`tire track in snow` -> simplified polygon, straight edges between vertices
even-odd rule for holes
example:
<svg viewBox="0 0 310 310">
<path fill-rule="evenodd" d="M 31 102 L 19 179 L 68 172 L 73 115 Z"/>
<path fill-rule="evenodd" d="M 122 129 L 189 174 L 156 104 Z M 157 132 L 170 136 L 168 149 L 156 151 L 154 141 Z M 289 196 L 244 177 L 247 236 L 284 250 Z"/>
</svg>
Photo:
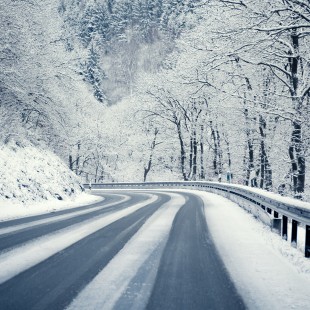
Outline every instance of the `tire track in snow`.
<svg viewBox="0 0 310 310">
<path fill-rule="evenodd" d="M 162 194 L 152 203 L 120 219 L 82 239 L 80 241 L 50 257 L 46 260 L 38 264 L 0 285 L 0 304 L 7 309 L 64 309 L 83 288 L 88 283 L 99 273 L 141 227 L 149 217 L 161 207 L 161 205 L 170 199 L 169 195 Z"/>
<path fill-rule="evenodd" d="M 190 190 L 184 193 L 189 199 L 175 217 L 171 231 L 161 259 L 153 289 L 146 308 L 147 310 L 164 309 L 174 310 L 185 309 L 221 309 L 240 310 L 245 309 L 243 302 L 229 276 L 221 259 L 216 250 L 215 246 L 208 229 L 204 214 L 204 204 L 201 198 Z"/>
<path fill-rule="evenodd" d="M 92 196 L 97 196 L 96 200 L 92 202 L 79 202 L 79 205 L 69 207 L 71 203 L 69 202 L 68 206 L 60 209 L 55 208 L 53 209 L 50 205 L 50 209 L 43 208 L 40 213 L 34 213 L 19 215 L 21 214 L 16 214 L 15 217 L 3 218 L 0 219 L 0 228 L 3 228 L 17 225 L 22 224 L 29 222 L 47 218 L 57 215 L 62 215 L 66 214 L 80 210 L 90 209 L 99 205 L 104 201 L 109 200 L 101 197 L 96 194 Z M 27 210 L 32 211 L 32 207 L 23 207 Z M 37 211 L 38 211 L 36 206 Z"/>
<path fill-rule="evenodd" d="M 94 211 L 72 217 L 58 221 L 54 221 L 50 223 L 41 224 L 36 226 L 32 227 L 25 228 L 9 234 L 0 235 L 0 254 L 8 251 L 32 240 L 32 241 L 45 235 L 48 235 L 60 230 L 68 228 L 71 226 L 88 221 L 92 219 L 100 217 L 105 216 L 110 213 L 118 211 L 126 208 L 135 203 L 137 203 L 145 199 L 145 195 L 141 195 L 141 197 L 134 196 L 127 200 L 127 198 L 122 202 L 111 202 L 110 206 L 106 206 Z M 133 203 L 133 197 L 135 198 Z"/>
<path fill-rule="evenodd" d="M 81 293 L 76 298 L 66 310 L 95 309 L 113 309 L 114 307 L 118 309 L 130 309 L 144 309 L 148 301 L 156 275 L 156 267 L 159 263 L 161 255 L 169 235 L 170 230 L 175 216 L 179 210 L 185 203 L 186 200 L 182 195 L 166 192 L 172 199 L 163 205 L 157 212 L 152 215 L 142 227 L 125 246 Z M 152 273 L 147 275 L 148 269 L 143 268 L 148 261 L 153 265 L 151 269 Z M 134 281 L 136 276 L 145 278 L 142 282 Z"/>
<path fill-rule="evenodd" d="M 71 227 L 60 230 L 55 233 L 41 237 L 32 242 L 29 242 L 24 245 L 0 255 L 0 285 L 22 272 L 43 261 L 49 257 L 59 252 L 108 225 L 146 206 L 155 202 L 158 198 L 155 194 L 149 194 L 150 198 L 142 202 L 123 210 L 121 210 L 103 217 L 102 216 L 85 222 L 74 225 Z"/>
<path fill-rule="evenodd" d="M 0 228 L 0 236 L 2 235 L 11 233 L 41 225 L 54 223 L 55 222 L 63 221 L 69 219 L 82 215 L 83 215 L 97 211 L 103 209 L 114 206 L 121 203 L 128 201 L 131 197 L 127 195 L 116 195 L 122 197 L 122 199 L 118 201 L 99 206 L 84 210 L 74 211 L 70 213 L 60 215 L 56 215 L 48 218 L 38 220 L 34 220 L 26 223 L 20 224 L 15 225 L 3 228 Z M 101 204 L 103 203 L 105 202 L 101 202 Z"/>
</svg>

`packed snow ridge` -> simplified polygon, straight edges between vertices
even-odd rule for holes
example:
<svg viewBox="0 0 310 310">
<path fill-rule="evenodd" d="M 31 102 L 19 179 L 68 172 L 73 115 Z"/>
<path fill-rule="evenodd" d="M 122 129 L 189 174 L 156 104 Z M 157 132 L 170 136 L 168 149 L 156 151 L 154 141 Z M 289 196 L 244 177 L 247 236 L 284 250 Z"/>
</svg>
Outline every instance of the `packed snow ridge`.
<svg viewBox="0 0 310 310">
<path fill-rule="evenodd" d="M 0 205 L 9 205 L 13 204 L 26 206 L 31 204 L 50 201 L 64 201 L 76 197 L 81 194 L 83 189 L 77 176 L 65 166 L 61 159 L 49 151 L 38 148 L 28 144 L 12 141 L 8 144 L 0 147 Z"/>
</svg>

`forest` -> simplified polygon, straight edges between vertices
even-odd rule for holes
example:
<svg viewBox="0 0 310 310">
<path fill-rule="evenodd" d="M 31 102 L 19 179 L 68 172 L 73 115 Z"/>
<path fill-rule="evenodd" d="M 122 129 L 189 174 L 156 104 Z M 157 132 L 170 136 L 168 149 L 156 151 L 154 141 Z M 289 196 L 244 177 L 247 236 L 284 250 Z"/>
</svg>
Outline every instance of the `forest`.
<svg viewBox="0 0 310 310">
<path fill-rule="evenodd" d="M 85 182 L 157 181 L 176 180 L 212 180 L 252 186 L 305 200 L 310 200 L 310 121 L 310 4 L 308 0 L 113 0 L 15 0 L 2 0 L 0 26 L 1 56 L 0 71 L 0 143 L 6 146 L 11 140 L 48 149 L 61 158 L 69 168 Z"/>
</svg>

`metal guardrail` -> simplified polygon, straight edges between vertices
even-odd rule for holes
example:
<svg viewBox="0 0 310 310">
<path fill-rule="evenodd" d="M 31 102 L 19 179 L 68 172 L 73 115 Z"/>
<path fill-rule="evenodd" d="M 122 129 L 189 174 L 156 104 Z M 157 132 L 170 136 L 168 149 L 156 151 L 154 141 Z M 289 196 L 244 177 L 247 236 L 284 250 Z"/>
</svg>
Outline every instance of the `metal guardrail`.
<svg viewBox="0 0 310 310">
<path fill-rule="evenodd" d="M 310 209 L 299 206 L 273 198 L 264 195 L 251 190 L 251 188 L 246 189 L 237 185 L 224 183 L 210 182 L 190 182 L 156 182 L 134 183 L 100 183 L 92 184 L 92 189 L 134 189 L 141 188 L 156 189 L 165 187 L 166 188 L 172 188 L 195 189 L 215 192 L 222 194 L 231 199 L 240 201 L 240 199 L 255 206 L 270 216 L 272 219 L 271 223 L 275 224 L 277 229 L 281 235 L 283 239 L 288 240 L 288 224 L 291 224 L 291 233 L 290 240 L 292 245 L 296 247 L 298 235 L 298 226 L 305 227 L 305 256 L 309 258 L 310 256 Z M 89 184 L 85 184 L 84 187 L 88 188 Z"/>
</svg>

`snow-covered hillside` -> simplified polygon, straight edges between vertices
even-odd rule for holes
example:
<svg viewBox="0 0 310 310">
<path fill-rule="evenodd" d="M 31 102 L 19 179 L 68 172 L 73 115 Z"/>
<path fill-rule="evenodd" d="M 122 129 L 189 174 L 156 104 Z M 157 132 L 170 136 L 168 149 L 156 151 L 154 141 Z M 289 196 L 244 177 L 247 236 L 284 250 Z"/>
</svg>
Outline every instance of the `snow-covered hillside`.
<svg viewBox="0 0 310 310">
<path fill-rule="evenodd" d="M 57 156 L 50 152 L 33 146 L 12 141 L 7 145 L 0 147 L 0 181 L 0 204 L 19 204 L 28 205 L 39 202 L 50 200 L 50 201 L 65 200 L 72 198 L 83 192 L 78 177 L 68 169 L 65 165 Z"/>
</svg>

